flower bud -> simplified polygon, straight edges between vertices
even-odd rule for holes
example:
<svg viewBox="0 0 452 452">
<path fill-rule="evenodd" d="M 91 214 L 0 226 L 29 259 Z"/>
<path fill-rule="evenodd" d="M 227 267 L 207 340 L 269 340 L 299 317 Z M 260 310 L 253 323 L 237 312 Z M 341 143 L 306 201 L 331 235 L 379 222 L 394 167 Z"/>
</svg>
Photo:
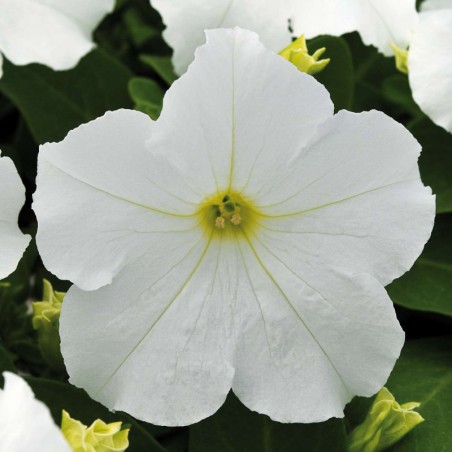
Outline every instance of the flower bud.
<svg viewBox="0 0 452 452">
<path fill-rule="evenodd" d="M 396 67 L 401 73 L 408 74 L 408 50 L 404 50 L 400 48 L 396 45 L 396 44 L 392 43 L 390 45 L 395 55 L 395 61 Z"/>
<path fill-rule="evenodd" d="M 129 444 L 128 437 L 129 429 L 121 430 L 122 422 L 116 422 L 107 424 L 99 419 L 95 421 L 88 427 L 83 424 L 79 421 L 71 418 L 67 412 L 63 409 L 61 429 L 66 439 L 71 446 L 74 452 L 123 452 L 128 448 Z"/>
<path fill-rule="evenodd" d="M 411 402 L 400 405 L 386 387 L 383 387 L 378 394 L 371 407 L 364 422 L 353 430 L 349 436 L 348 445 L 348 452 L 375 452 L 382 451 L 386 449 L 397 442 L 416 426 L 424 420 L 420 414 L 414 411 L 420 404 L 416 402 Z"/>
<path fill-rule="evenodd" d="M 54 291 L 50 282 L 44 279 L 43 282 L 43 300 L 38 302 L 33 302 L 33 316 L 32 320 L 33 328 L 38 331 L 38 342 L 43 357 L 46 361 L 54 370 L 61 371 L 65 370 L 63 359 L 60 350 L 59 321 L 62 303 L 65 293 Z"/>
<path fill-rule="evenodd" d="M 295 65 L 300 71 L 312 75 L 321 72 L 329 63 L 331 59 L 325 59 L 319 60 L 327 48 L 318 49 L 313 55 L 309 55 L 304 34 L 278 54 Z"/>
</svg>

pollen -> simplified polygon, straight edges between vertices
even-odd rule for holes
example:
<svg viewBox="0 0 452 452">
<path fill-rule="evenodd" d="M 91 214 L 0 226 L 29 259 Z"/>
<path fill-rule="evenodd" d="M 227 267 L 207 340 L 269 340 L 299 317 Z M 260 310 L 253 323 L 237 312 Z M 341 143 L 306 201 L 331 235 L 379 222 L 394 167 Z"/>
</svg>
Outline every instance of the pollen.
<svg viewBox="0 0 452 452">
<path fill-rule="evenodd" d="M 207 232 L 211 233 L 213 227 L 215 233 L 224 237 L 235 236 L 234 232 L 239 232 L 244 228 L 249 229 L 256 223 L 257 211 L 252 207 L 252 202 L 241 195 L 233 192 L 228 192 L 214 195 L 208 198 L 202 203 L 199 211 L 202 218 L 201 224 L 205 228 Z"/>
<path fill-rule="evenodd" d="M 222 217 L 220 216 L 216 218 L 215 222 L 215 226 L 220 229 L 224 229 L 225 225 L 225 219 Z"/>
</svg>

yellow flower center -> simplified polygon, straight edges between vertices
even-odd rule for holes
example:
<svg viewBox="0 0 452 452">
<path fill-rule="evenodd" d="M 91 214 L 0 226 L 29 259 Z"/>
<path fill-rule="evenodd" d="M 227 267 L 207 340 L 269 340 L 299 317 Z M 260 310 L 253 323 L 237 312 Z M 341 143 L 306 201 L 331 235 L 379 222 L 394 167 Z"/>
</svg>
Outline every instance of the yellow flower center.
<svg viewBox="0 0 452 452">
<path fill-rule="evenodd" d="M 208 198 L 203 202 L 199 211 L 202 225 L 209 234 L 213 233 L 224 237 L 235 236 L 242 228 L 246 228 L 247 231 L 255 225 L 258 213 L 252 206 L 250 202 L 241 195 L 234 192 L 227 192 L 214 195 Z"/>
</svg>

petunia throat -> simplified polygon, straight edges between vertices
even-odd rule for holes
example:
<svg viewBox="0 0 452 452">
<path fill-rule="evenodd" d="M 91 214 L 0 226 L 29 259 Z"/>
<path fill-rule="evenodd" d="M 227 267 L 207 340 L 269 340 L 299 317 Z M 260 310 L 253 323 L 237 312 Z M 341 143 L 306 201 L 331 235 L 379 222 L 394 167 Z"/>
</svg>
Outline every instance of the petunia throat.
<svg viewBox="0 0 452 452">
<path fill-rule="evenodd" d="M 252 207 L 251 203 L 238 193 L 230 191 L 213 195 L 203 202 L 199 211 L 201 218 L 201 223 L 206 230 L 211 233 L 213 227 L 213 232 L 220 234 L 224 234 L 228 235 L 228 232 L 244 228 L 249 229 L 255 222 L 257 214 L 256 210 Z"/>
</svg>

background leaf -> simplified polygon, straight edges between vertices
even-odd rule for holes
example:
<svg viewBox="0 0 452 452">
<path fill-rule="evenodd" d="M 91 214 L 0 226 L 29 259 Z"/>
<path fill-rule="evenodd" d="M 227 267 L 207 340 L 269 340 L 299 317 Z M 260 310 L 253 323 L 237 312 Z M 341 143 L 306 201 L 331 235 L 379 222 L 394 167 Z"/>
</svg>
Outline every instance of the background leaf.
<svg viewBox="0 0 452 452">
<path fill-rule="evenodd" d="M 302 451 L 311 452 L 335 452 L 345 451 L 345 430 L 342 420 L 335 419 L 319 424 L 283 424 L 272 421 L 266 416 L 255 413 L 246 408 L 231 392 L 225 403 L 216 414 L 190 428 L 190 435 L 189 452 L 256 452 L 260 451 L 277 452 L 298 452 Z"/>
<path fill-rule="evenodd" d="M 164 92 L 160 86 L 156 82 L 151 79 L 141 77 L 131 78 L 128 88 L 130 96 L 134 100 L 136 109 L 145 113 L 155 120 L 159 117 L 162 109 Z"/>
<path fill-rule="evenodd" d="M 345 40 L 339 37 L 327 36 L 321 36 L 308 41 L 308 48 L 311 54 L 324 46 L 327 49 L 321 58 L 330 58 L 331 60 L 327 67 L 321 72 L 314 77 L 327 88 L 330 93 L 333 102 L 335 106 L 335 111 L 352 108 L 354 93 L 354 71 L 352 58 L 350 50 Z"/>
<path fill-rule="evenodd" d="M 406 344 L 386 386 L 392 392 L 399 403 L 416 401 L 422 404 L 416 410 L 425 418 L 425 422 L 418 426 L 398 443 L 388 450 L 392 452 L 448 452 L 452 450 L 451 420 L 452 416 L 452 370 L 451 366 L 452 358 L 452 337 L 446 337 L 411 341 Z M 373 399 L 356 398 L 347 409 L 347 416 L 354 426 L 362 422 Z"/>
<path fill-rule="evenodd" d="M 434 193 L 436 194 L 437 212 L 440 213 L 452 212 L 452 134 L 448 133 L 443 129 L 432 123 L 428 118 L 424 118 L 414 123 L 410 128 L 410 130 L 418 140 L 423 148 L 419 162 L 421 174 L 424 183 L 432 187 Z"/>
<path fill-rule="evenodd" d="M 452 227 L 451 216 L 447 215 L 436 219 L 436 224 L 431 238 L 423 252 L 410 271 L 392 283 L 387 289 L 391 298 L 395 303 L 411 309 L 434 312 L 445 315 L 452 316 Z"/>
<path fill-rule="evenodd" d="M 79 420 L 86 425 L 90 425 L 95 420 L 99 418 L 107 422 L 121 421 L 126 424 L 130 424 L 131 428 L 129 435 L 130 445 L 128 452 L 165 452 L 165 449 L 153 438 L 149 432 L 130 416 L 124 413 L 111 413 L 103 406 L 89 398 L 84 391 L 64 383 L 36 378 L 26 378 L 37 398 L 45 403 L 49 408 L 56 423 L 60 425 L 62 409 L 65 409 L 75 419 Z"/>
<path fill-rule="evenodd" d="M 74 70 L 60 72 L 55 72 L 46 67 L 35 64 L 19 67 L 8 62 L 4 63 L 4 75 L 0 82 L 0 91 L 10 99 L 19 109 L 28 125 L 33 136 L 38 144 L 62 140 L 70 130 L 103 114 L 107 111 L 125 107 L 131 107 L 131 101 L 128 95 L 127 86 L 131 73 L 127 68 L 106 53 L 98 49 L 85 56 Z"/>
<path fill-rule="evenodd" d="M 160 76 L 169 86 L 179 77 L 174 73 L 173 66 L 171 61 L 171 57 L 166 56 L 146 55 L 140 56 L 140 60 L 145 64 L 154 70 L 156 74 Z"/>
</svg>

